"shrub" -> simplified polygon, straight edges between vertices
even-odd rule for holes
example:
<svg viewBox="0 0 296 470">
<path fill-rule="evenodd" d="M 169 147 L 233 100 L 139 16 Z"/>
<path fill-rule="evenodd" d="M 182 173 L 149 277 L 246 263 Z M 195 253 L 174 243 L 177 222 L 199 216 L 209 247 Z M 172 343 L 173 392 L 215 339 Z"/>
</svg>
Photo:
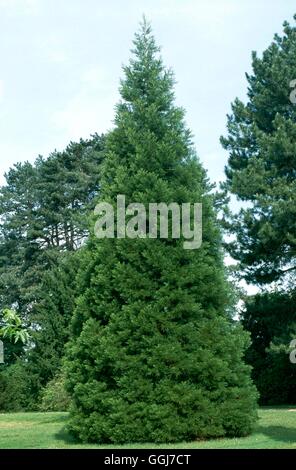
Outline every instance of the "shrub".
<svg viewBox="0 0 296 470">
<path fill-rule="evenodd" d="M 65 380 L 63 374 L 58 374 L 55 378 L 50 381 L 43 390 L 41 394 L 41 398 L 40 411 L 67 411 L 69 407 L 70 402 L 70 398 L 68 394 L 65 389 L 64 384 Z"/>
</svg>

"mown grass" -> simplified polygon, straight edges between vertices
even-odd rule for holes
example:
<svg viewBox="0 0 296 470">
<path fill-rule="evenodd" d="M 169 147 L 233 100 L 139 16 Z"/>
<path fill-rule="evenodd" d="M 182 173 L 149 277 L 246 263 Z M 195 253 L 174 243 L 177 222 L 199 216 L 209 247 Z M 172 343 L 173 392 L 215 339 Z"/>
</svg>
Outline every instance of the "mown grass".
<svg viewBox="0 0 296 470">
<path fill-rule="evenodd" d="M 91 445 L 78 444 L 64 429 L 68 418 L 67 413 L 13 413 L 11 414 L 0 414 L 0 449 L 67 449 L 98 448 L 111 449 L 116 446 Z M 143 448 L 155 449 L 159 448 L 198 449 L 257 449 L 280 448 L 296 448 L 296 411 L 289 411 L 290 408 L 262 408 L 259 412 L 259 421 L 253 434 L 244 438 L 208 440 L 207 441 L 183 442 L 169 445 L 135 444 L 115 447 L 117 449 L 124 448 L 128 449 Z"/>
</svg>

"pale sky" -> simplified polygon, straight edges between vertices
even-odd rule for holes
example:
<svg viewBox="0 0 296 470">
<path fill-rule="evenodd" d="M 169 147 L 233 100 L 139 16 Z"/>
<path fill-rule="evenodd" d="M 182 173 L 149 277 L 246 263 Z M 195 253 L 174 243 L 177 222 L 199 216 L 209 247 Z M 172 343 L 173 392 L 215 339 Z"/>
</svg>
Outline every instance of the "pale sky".
<svg viewBox="0 0 296 470">
<path fill-rule="evenodd" d="M 250 71 L 252 49 L 261 52 L 270 44 L 275 32 L 281 33 L 283 20 L 293 21 L 296 4 L 291 0 L 181 0 L 0 0 L 0 182 L 3 183 L 3 175 L 14 162 L 28 160 L 33 161 L 39 154 L 46 155 L 55 149 L 62 150 L 70 141 L 88 137 L 93 132 L 101 133 L 111 128 L 115 105 L 118 100 L 119 79 L 122 75 L 121 65 L 128 61 L 133 36 L 144 13 L 151 22 L 158 44 L 162 46 L 162 53 L 165 64 L 173 69 L 177 78 L 176 95 L 177 103 L 185 108 L 187 122 L 195 137 L 196 149 L 212 180 L 221 180 L 227 155 L 221 148 L 218 137 L 225 132 L 226 115 L 235 96 L 245 99 L 246 87 L 245 71 Z"/>
</svg>

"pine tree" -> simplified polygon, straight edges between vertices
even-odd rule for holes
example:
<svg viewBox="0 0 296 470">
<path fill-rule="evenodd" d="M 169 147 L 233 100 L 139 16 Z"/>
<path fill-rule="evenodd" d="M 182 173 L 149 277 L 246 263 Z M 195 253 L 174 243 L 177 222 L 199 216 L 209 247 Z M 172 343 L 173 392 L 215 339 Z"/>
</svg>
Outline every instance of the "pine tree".
<svg viewBox="0 0 296 470">
<path fill-rule="evenodd" d="M 248 205 L 243 207 L 238 215 L 232 217 L 229 223 L 229 230 L 236 235 L 236 241 L 229 245 L 232 256 L 240 262 L 238 269 L 243 272 L 247 281 L 260 284 L 268 284 L 274 281 L 284 281 L 289 273 L 295 283 L 296 257 L 296 219 L 295 214 L 296 192 L 296 111 L 291 84 L 296 78 L 296 27 L 284 22 L 284 36 L 275 35 L 274 40 L 260 58 L 254 51 L 253 56 L 253 74 L 247 75 L 248 85 L 248 100 L 246 105 L 237 98 L 232 105 L 232 113 L 228 118 L 228 136 L 221 139 L 225 149 L 229 151 L 229 158 L 226 170 L 227 179 L 226 188 L 241 201 L 246 201 Z"/>
<path fill-rule="evenodd" d="M 232 321 L 228 313 L 229 291 L 225 278 L 221 250 L 221 239 L 210 184 L 193 148 L 190 133 L 183 122 L 184 111 L 174 105 L 173 74 L 164 68 L 149 25 L 145 21 L 135 38 L 133 56 L 129 65 L 124 68 L 125 78 L 120 85 L 122 100 L 117 107 L 115 127 L 107 139 L 100 201 L 107 201 L 115 206 L 118 193 L 126 195 L 126 204 L 133 202 L 143 203 L 147 209 L 149 202 L 166 203 L 201 202 L 203 206 L 203 242 L 200 249 L 184 250 L 183 239 L 116 238 L 99 240 L 92 236 L 86 249 L 84 267 L 80 274 L 82 294 L 79 298 L 73 321 L 73 336 L 68 348 L 66 365 L 68 390 L 72 396 L 72 408 L 69 429 L 83 441 L 122 443 L 127 442 L 173 442 L 208 437 L 245 435 L 250 432 L 256 416 L 256 392 L 251 382 L 249 367 L 244 364 L 242 359 L 249 337 Z"/>
<path fill-rule="evenodd" d="M 239 261 L 237 268 L 239 275 L 249 282 L 270 290 L 247 300 L 244 316 L 244 325 L 251 333 L 253 343 L 246 358 L 254 368 L 253 377 L 261 395 L 261 403 L 290 403 L 295 389 L 294 365 L 290 363 L 287 351 L 296 317 L 294 308 L 296 263 L 296 219 L 295 215 L 296 195 L 296 121 L 295 88 L 291 86 L 296 78 L 296 26 L 285 22 L 282 37 L 276 34 L 273 41 L 260 57 L 253 51 L 252 74 L 247 75 L 248 91 L 246 104 L 236 99 L 232 105 L 232 112 L 228 119 L 228 135 L 221 140 L 224 148 L 230 152 L 226 171 L 226 188 L 241 201 L 245 203 L 239 213 L 226 218 L 226 225 L 235 238 L 228 246 L 231 255 Z M 276 342 L 278 353 L 270 342 Z"/>
</svg>

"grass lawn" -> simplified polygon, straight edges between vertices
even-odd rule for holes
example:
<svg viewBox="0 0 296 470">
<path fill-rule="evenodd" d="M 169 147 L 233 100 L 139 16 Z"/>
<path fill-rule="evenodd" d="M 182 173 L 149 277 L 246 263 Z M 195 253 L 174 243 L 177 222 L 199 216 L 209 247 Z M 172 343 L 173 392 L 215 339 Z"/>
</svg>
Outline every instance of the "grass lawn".
<svg viewBox="0 0 296 470">
<path fill-rule="evenodd" d="M 37 449 L 78 448 L 114 448 L 114 446 L 83 445 L 75 442 L 66 432 L 64 428 L 67 421 L 67 413 L 14 413 L 10 414 L 0 414 L 0 449 L 26 449 L 33 448 Z M 188 449 L 192 448 L 201 449 L 235 449 L 292 448 L 296 449 L 296 411 L 289 411 L 289 408 L 284 408 L 262 408 L 259 412 L 260 417 L 255 432 L 250 436 L 245 438 L 229 439 L 222 439 L 203 441 L 198 441 L 186 443 L 184 442 L 172 445 L 133 444 L 122 446 L 116 446 L 117 449 L 122 448 L 180 448 Z"/>
</svg>

